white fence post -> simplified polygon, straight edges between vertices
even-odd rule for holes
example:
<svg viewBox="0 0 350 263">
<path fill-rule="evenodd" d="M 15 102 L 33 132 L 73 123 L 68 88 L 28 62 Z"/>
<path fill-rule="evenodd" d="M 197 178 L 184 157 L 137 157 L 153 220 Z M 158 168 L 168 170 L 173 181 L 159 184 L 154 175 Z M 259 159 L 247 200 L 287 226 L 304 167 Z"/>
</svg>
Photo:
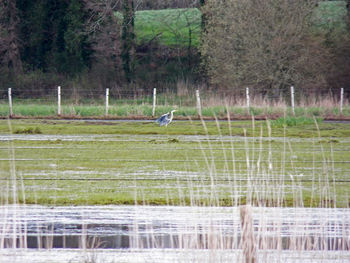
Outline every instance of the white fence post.
<svg viewBox="0 0 350 263">
<path fill-rule="evenodd" d="M 250 98 L 249 93 L 249 89 L 247 86 L 246 91 L 246 104 L 249 111 L 250 105 Z"/>
<path fill-rule="evenodd" d="M 156 116 L 155 115 L 156 101 L 156 88 L 154 88 L 153 91 L 153 100 L 152 113 L 152 117 Z"/>
<path fill-rule="evenodd" d="M 59 86 L 57 87 L 58 103 L 58 108 L 57 113 L 59 117 L 61 114 L 61 86 Z"/>
<path fill-rule="evenodd" d="M 106 88 L 105 101 L 105 115 L 108 116 L 109 102 L 109 88 Z"/>
<path fill-rule="evenodd" d="M 294 96 L 294 87 L 292 86 L 290 87 L 291 91 L 291 100 L 292 114 L 295 115 L 295 111 Z"/>
<path fill-rule="evenodd" d="M 12 98 L 12 89 L 10 88 L 8 88 L 8 92 L 9 108 L 9 117 L 11 118 L 13 115 Z"/>
<path fill-rule="evenodd" d="M 196 90 L 196 96 L 197 106 L 198 116 L 201 117 L 202 117 L 201 104 L 199 92 L 199 90 Z"/>
<path fill-rule="evenodd" d="M 341 88 L 340 99 L 340 111 L 341 115 L 343 111 L 343 106 L 344 92 L 344 88 Z"/>
</svg>

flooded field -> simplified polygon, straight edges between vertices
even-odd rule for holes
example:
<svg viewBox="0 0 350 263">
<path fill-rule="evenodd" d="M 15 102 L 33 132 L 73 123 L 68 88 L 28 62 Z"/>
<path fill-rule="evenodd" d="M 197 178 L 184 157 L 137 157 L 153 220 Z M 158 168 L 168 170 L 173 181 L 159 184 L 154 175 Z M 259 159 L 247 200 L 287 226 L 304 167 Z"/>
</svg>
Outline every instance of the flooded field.
<svg viewBox="0 0 350 263">
<path fill-rule="evenodd" d="M 249 123 L 236 123 L 236 127 L 221 129 L 218 123 L 210 122 L 207 127 L 208 135 L 200 131 L 200 123 L 188 124 L 182 122 L 189 130 L 180 129 L 176 122 L 158 133 L 151 122 L 115 123 L 100 124 L 77 122 L 79 124 L 54 122 L 35 127 L 32 122 L 16 123 L 12 128 L 14 133 L 0 132 L 0 262 L 246 262 L 247 255 L 253 255 L 254 262 L 350 262 L 350 211 L 349 207 L 350 181 L 350 137 L 338 127 L 350 128 L 350 124 L 337 124 L 338 128 L 326 124 L 317 130 L 311 127 L 292 131 L 300 136 L 273 136 L 273 132 L 265 133 L 266 126 L 257 127 L 252 131 Z M 241 211 L 247 203 L 249 209 L 247 216 Z M 25 134 L 36 129 L 40 134 Z M 147 129 L 139 134 L 143 124 Z M 0 130 L 5 130 L 0 121 Z M 253 250 L 247 254 L 247 247 Z"/>
<path fill-rule="evenodd" d="M 240 136 L 200 135 L 140 135 L 120 134 L 98 135 L 88 134 L 84 135 L 14 134 L 1 134 L 0 139 L 0 181 L 17 180 L 16 187 L 19 199 L 25 198 L 27 203 L 66 204 L 156 204 L 197 205 L 205 203 L 216 205 L 236 205 L 251 199 L 259 199 L 265 202 L 278 202 L 283 199 L 293 203 L 297 197 L 300 202 L 307 202 L 307 206 L 318 206 L 323 202 L 337 202 L 337 206 L 348 207 L 348 190 L 350 186 L 349 174 L 350 170 L 350 139 L 345 137 L 336 139 L 322 138 L 244 137 Z M 2 184 L 0 190 L 10 196 L 13 189 L 10 185 Z"/>
<path fill-rule="evenodd" d="M 9 205 L 1 207 L 0 218 L 2 234 L 0 256 L 4 259 L 15 259 L 19 262 L 93 262 L 85 260 L 92 257 L 98 262 L 149 262 L 150 258 L 154 262 L 204 262 L 228 262 L 233 259 L 242 260 L 241 244 L 242 232 L 239 208 L 235 207 L 127 206 L 101 206 L 51 207 L 34 205 L 18 206 Z M 350 258 L 350 209 L 300 208 L 278 208 L 252 207 L 254 231 L 258 248 L 257 253 L 260 262 L 324 262 L 348 262 Z M 12 249 L 14 235 L 18 244 L 22 244 L 22 249 Z"/>
</svg>

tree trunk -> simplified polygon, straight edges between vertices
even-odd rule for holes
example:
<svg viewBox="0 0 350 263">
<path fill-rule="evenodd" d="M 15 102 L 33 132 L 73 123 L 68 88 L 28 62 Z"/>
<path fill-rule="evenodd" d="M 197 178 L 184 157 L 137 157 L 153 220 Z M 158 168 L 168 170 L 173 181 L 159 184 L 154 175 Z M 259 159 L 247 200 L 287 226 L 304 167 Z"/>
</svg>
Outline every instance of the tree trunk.
<svg viewBox="0 0 350 263">
<path fill-rule="evenodd" d="M 133 0 L 123 0 L 123 18 L 122 41 L 123 42 L 122 49 L 122 60 L 125 77 L 128 84 L 134 82 L 134 73 L 135 63 L 134 59 L 135 53 L 135 46 L 134 39 L 135 41 L 134 28 L 134 5 Z"/>
<path fill-rule="evenodd" d="M 0 16 L 2 16 L 1 20 L 1 25 L 2 31 L 0 37 L 0 50 L 3 55 L 2 62 L 3 66 L 7 67 L 10 73 L 16 75 L 22 72 L 22 62 L 20 56 L 18 41 L 18 32 L 17 28 L 19 23 L 19 18 L 15 0 L 9 0 L 3 1 L 0 5 L 0 10 L 2 9 Z"/>
<path fill-rule="evenodd" d="M 348 20 L 348 28 L 350 28 L 350 0 L 348 0 L 346 1 L 346 5 Z"/>
<path fill-rule="evenodd" d="M 201 21 L 201 27 L 202 33 L 205 32 L 207 19 L 206 20 L 206 16 L 203 12 L 202 10 Z M 206 0 L 200 0 L 200 4 L 201 10 L 203 6 L 204 7 Z"/>
</svg>

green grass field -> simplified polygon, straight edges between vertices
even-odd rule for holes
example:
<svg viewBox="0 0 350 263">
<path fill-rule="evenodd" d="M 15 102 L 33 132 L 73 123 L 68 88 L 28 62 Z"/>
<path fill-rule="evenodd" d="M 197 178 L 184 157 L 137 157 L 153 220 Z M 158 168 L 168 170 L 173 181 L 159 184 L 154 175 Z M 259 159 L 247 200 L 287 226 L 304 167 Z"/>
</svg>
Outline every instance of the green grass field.
<svg viewBox="0 0 350 263">
<path fill-rule="evenodd" d="M 228 123 L 206 122 L 205 127 L 201 122 L 178 121 L 165 128 L 150 122 L 87 122 L 38 120 L 12 120 L 10 127 L 15 136 L 10 141 L 2 137 L 10 133 L 8 122 L 3 119 L 0 124 L 0 154 L 1 203 L 11 202 L 14 184 L 21 202 L 43 204 L 164 204 L 187 205 L 191 204 L 222 205 L 234 205 L 252 200 L 270 205 L 279 204 L 283 205 L 330 206 L 335 204 L 340 207 L 347 207 L 350 183 L 347 177 L 350 167 L 350 124 L 319 122 L 318 126 L 312 123 L 301 123 L 285 128 L 279 122 L 274 123 L 245 121 Z"/>
<path fill-rule="evenodd" d="M 176 9 L 154 10 L 137 11 L 135 19 L 135 32 L 139 43 L 144 43 L 153 40 L 157 40 L 162 44 L 170 47 L 179 46 L 188 46 L 190 38 L 191 40 L 191 46 L 198 46 L 201 28 L 201 14 L 199 10 L 194 8 L 188 9 Z"/>
<path fill-rule="evenodd" d="M 312 18 L 312 22 L 317 33 L 326 34 L 331 34 L 333 38 L 343 34 L 347 31 L 346 21 L 347 17 L 346 2 L 344 1 L 322 1 L 318 3 L 318 7 L 316 8 Z"/>
<path fill-rule="evenodd" d="M 201 12 L 195 8 L 191 8 L 187 9 L 176 9 L 154 10 L 137 11 L 135 18 L 135 31 L 138 43 L 146 43 L 151 40 L 158 40 L 160 44 L 171 47 L 180 46 L 187 47 L 189 42 L 189 37 L 191 37 L 191 45 L 196 47 L 200 44 L 201 22 Z M 342 34 L 346 28 L 346 1 L 321 1 L 316 8 L 311 20 L 314 26 L 316 33 L 321 33 L 325 34 L 332 33 L 334 38 L 338 34 Z"/>
</svg>

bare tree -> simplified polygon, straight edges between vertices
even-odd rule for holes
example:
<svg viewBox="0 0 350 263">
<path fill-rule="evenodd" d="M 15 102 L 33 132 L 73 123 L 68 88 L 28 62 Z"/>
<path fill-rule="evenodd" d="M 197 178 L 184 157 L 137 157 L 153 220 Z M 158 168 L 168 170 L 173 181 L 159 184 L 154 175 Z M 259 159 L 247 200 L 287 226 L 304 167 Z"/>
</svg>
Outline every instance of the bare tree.
<svg viewBox="0 0 350 263">
<path fill-rule="evenodd" d="M 123 66 L 124 71 L 126 80 L 128 84 L 134 82 L 135 60 L 135 42 L 134 23 L 135 19 L 134 14 L 135 14 L 134 1 L 132 0 L 123 0 L 122 12 L 123 14 L 122 38 L 122 54 L 121 54 Z"/>
<path fill-rule="evenodd" d="M 203 40 L 201 52 L 205 59 L 207 72 L 211 83 L 223 89 L 241 88 L 248 85 L 258 87 L 272 95 L 277 96 L 280 91 L 291 85 L 297 85 L 301 87 L 321 86 L 327 83 L 323 74 L 327 71 L 327 64 L 328 52 L 322 47 L 322 40 L 311 36 L 309 17 L 316 4 L 315 0 L 298 0 L 294 1 L 286 0 L 230 0 L 226 1 L 214 0 L 208 0 L 204 9 L 206 20 L 206 31 L 203 36 Z"/>
<path fill-rule="evenodd" d="M 8 70 L 8 72 L 15 74 L 15 75 L 22 72 L 22 64 L 20 56 L 17 29 L 19 21 L 19 18 L 15 0 L 4 0 L 0 2 L 0 64 Z"/>
<path fill-rule="evenodd" d="M 104 82 L 109 79 L 114 82 L 121 78 L 123 75 L 121 72 L 122 65 L 120 57 L 121 53 L 121 32 L 122 28 L 121 23 L 121 19 L 116 15 L 115 11 L 120 1 L 118 0 L 86 0 L 86 8 L 89 10 L 90 18 L 87 23 L 86 28 L 90 37 L 90 41 L 92 44 L 94 63 L 94 70 L 97 71 L 99 78 L 104 79 L 104 80 L 100 82 Z"/>
</svg>

